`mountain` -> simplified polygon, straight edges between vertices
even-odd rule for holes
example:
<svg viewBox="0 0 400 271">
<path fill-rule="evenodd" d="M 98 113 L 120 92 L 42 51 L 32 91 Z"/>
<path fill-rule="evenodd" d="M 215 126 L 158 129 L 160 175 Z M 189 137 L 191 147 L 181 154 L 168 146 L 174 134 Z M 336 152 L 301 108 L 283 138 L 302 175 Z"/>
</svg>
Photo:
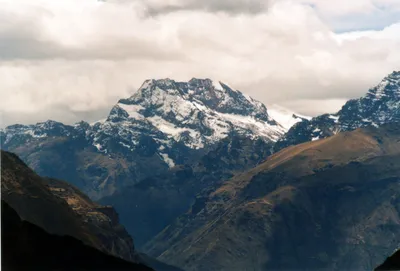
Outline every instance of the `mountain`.
<svg viewBox="0 0 400 271">
<path fill-rule="evenodd" d="M 396 122 L 400 122 L 400 71 L 395 71 L 386 77 L 375 87 L 369 90 L 365 96 L 358 99 L 349 100 L 340 111 L 334 114 L 326 114 L 313 118 L 308 121 L 303 121 L 296 124 L 276 143 L 274 150 L 278 151 L 288 146 L 302 143 L 328 137 L 333 135 L 341 131 L 349 131 L 357 128 L 371 126 L 379 126 L 386 123 Z"/>
<path fill-rule="evenodd" d="M 394 254 L 387 258 L 381 265 L 376 268 L 375 267 L 375 271 L 394 270 L 400 270 L 400 250 L 397 250 Z"/>
<path fill-rule="evenodd" d="M 109 151 L 109 141 L 113 139 L 113 129 L 117 130 L 123 136 L 121 142 L 114 142 L 128 149 L 139 142 L 141 134 L 151 135 L 156 146 L 156 150 L 168 165 L 182 164 L 179 155 L 170 150 L 173 146 L 180 143 L 191 149 L 201 149 L 209 147 L 222 139 L 232 135 L 244 135 L 250 138 L 262 138 L 269 142 L 275 142 L 286 130 L 269 116 L 266 108 L 263 104 L 220 82 L 214 82 L 208 79 L 193 79 L 188 82 L 178 82 L 168 79 L 161 80 L 146 80 L 142 86 L 129 99 L 122 99 L 115 105 L 106 121 L 100 124 L 99 128 L 102 132 L 96 133 L 94 143 L 102 151 Z"/>
<path fill-rule="evenodd" d="M 168 79 L 148 80 L 129 98 L 120 100 L 112 109 L 106 119 L 92 124 L 81 122 L 72 126 L 53 121 L 49 121 L 32 125 L 12 125 L 0 131 L 1 147 L 17 154 L 40 175 L 67 180 L 94 199 L 111 195 L 127 186 L 135 184 L 146 178 L 165 173 L 175 166 L 193 163 L 216 147 L 221 140 L 235 136 L 244 137 L 253 140 L 262 140 L 270 148 L 288 130 L 270 117 L 266 108 L 263 104 L 220 82 L 214 82 L 208 79 L 193 79 L 188 82 L 178 82 Z"/>
<path fill-rule="evenodd" d="M 123 226 L 119 222 L 118 214 L 111 206 L 102 206 L 93 202 L 76 188 L 65 182 L 53 179 L 43 178 L 39 176 L 29 168 L 15 155 L 9 152 L 1 151 L 1 171 L 2 175 L 1 188 L 1 198 L 14 209 L 22 219 L 38 226 L 51 234 L 64 235 L 68 235 L 84 242 L 85 244 L 130 261 L 137 261 L 137 257 L 135 253 L 132 239 Z"/>
<path fill-rule="evenodd" d="M 112 109 L 109 115 L 105 120 L 91 124 L 81 122 L 72 126 L 53 121 L 49 121 L 32 125 L 12 125 L 0 132 L 3 148 L 16 153 L 40 175 L 65 180 L 77 187 L 94 200 L 100 200 L 103 204 L 115 206 L 123 222 L 139 247 L 143 245 L 172 221 L 192 206 L 198 194 L 208 187 L 256 165 L 270 155 L 274 143 L 287 129 L 271 118 L 266 108 L 263 104 L 220 82 L 214 82 L 208 79 L 193 79 L 188 82 L 178 82 L 168 79 L 148 80 L 129 98 L 120 100 Z M 280 113 L 281 118 L 288 112 Z"/>
<path fill-rule="evenodd" d="M 29 222 L 21 220 L 16 211 L 8 205 L 5 201 L 1 200 L 2 236 L 2 269 L 9 271 L 25 271 L 39 270 L 43 271 L 50 270 L 97 270 L 95 271 L 115 270 L 150 271 L 152 269 L 140 264 L 129 262 L 102 252 L 92 247 L 85 245 L 77 239 L 69 236 L 63 236 L 50 234 L 41 228 Z"/>
<path fill-rule="evenodd" d="M 400 240 L 400 127 L 396 124 L 388 124 L 377 128 L 373 126 L 349 132 L 342 132 L 328 138 L 289 147 L 268 157 L 266 161 L 254 168 L 236 175 L 228 181 L 218 185 L 205 197 L 198 199 L 193 208 L 166 228 L 144 247 L 146 253 L 189 270 L 371 270 L 380 263 L 397 248 Z"/>
</svg>

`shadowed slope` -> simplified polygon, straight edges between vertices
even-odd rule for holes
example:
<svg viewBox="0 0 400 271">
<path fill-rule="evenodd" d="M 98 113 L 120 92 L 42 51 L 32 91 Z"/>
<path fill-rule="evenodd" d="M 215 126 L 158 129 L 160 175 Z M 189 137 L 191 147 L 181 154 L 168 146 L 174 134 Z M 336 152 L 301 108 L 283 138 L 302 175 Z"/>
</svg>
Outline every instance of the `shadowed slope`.
<svg viewBox="0 0 400 271">
<path fill-rule="evenodd" d="M 100 271 L 104 270 L 145 271 L 150 271 L 151 269 L 143 265 L 128 262 L 110 255 L 101 252 L 91 247 L 84 245 L 81 241 L 69 236 L 63 236 L 51 235 L 39 227 L 26 221 L 21 221 L 18 215 L 7 203 L 1 200 L 2 216 L 2 269 L 9 271 L 28 271 L 36 270 L 40 271 L 53 270 L 93 270 Z"/>
<path fill-rule="evenodd" d="M 14 154 L 3 151 L 1 153 L 1 170 L 2 175 L 1 190 L 2 199 L 15 209 L 22 219 L 30 222 L 42 228 L 51 234 L 68 235 L 83 241 L 87 245 L 129 260 L 136 261 L 135 257 L 133 243 L 132 239 L 123 227 L 119 224 L 118 215 L 113 208 L 99 205 L 93 202 L 76 188 L 65 182 L 52 179 L 42 178 L 29 168 Z"/>
</svg>

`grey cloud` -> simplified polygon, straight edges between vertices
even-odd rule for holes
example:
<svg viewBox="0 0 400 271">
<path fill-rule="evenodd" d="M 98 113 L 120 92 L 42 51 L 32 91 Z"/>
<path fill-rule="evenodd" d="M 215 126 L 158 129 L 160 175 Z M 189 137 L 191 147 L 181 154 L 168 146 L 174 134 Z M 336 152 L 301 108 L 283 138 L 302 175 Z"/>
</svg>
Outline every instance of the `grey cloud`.
<svg viewBox="0 0 400 271">
<path fill-rule="evenodd" d="M 174 1 L 158 0 L 154 0 L 150 1 L 146 0 L 102 0 L 103 2 L 130 3 L 141 3 L 147 10 L 147 15 L 159 15 L 179 11 L 196 11 L 219 12 L 225 12 L 231 14 L 256 14 L 266 11 L 272 2 L 277 0 L 201 0 L 203 1 L 195 0 L 178 0 Z"/>
<path fill-rule="evenodd" d="M 227 0 L 218 0 L 220 1 L 210 0 L 199 1 L 193 0 L 187 0 L 175 5 L 149 5 L 147 10 L 149 15 L 158 15 L 178 11 L 188 10 L 193 11 L 199 10 L 203 11 L 214 12 L 224 12 L 232 14 L 255 14 L 265 12 L 268 8 L 270 1 L 254 0 L 239 0 L 235 1 Z"/>
<path fill-rule="evenodd" d="M 42 27 L 39 23 L 28 20 L 0 20 L 0 25 L 7 26 L 0 29 L 0 60 L 37 60 L 56 59 L 79 60 L 121 60 L 133 58 L 136 59 L 144 59 L 162 61 L 181 61 L 186 58 L 179 50 L 169 49 L 159 46 L 155 42 L 143 40 L 136 37 L 124 38 L 118 37 L 112 38 L 100 37 L 92 42 L 87 44 L 82 44 L 78 47 L 71 46 L 69 47 L 56 42 L 43 35 Z M 0 13 L 0 19 L 5 14 Z"/>
</svg>

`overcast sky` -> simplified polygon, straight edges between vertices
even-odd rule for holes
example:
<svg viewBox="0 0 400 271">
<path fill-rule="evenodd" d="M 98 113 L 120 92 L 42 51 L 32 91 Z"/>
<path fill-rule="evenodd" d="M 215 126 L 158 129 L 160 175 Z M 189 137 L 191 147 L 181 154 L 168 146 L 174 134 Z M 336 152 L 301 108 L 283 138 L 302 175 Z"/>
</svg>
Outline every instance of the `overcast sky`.
<svg viewBox="0 0 400 271">
<path fill-rule="evenodd" d="M 335 112 L 347 99 L 361 96 L 393 70 L 400 70 L 400 0 L 217 0 L 23 0 L 0 0 L 0 108 L 2 115 L 2 126 L 14 123 L 32 123 L 53 119 L 69 123 L 83 119 L 89 121 L 104 118 L 119 98 L 128 97 L 148 78 L 165 78 L 186 81 L 193 77 L 208 78 L 225 82 L 267 104 L 278 104 L 303 114 L 314 115 L 325 112 Z"/>
</svg>

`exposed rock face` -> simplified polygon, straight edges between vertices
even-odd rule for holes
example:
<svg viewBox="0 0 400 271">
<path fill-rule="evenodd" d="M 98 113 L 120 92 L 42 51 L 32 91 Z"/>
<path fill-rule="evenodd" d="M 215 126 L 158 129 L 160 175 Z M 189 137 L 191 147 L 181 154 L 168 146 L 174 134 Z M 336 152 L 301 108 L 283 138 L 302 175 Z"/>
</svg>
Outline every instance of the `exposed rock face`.
<svg viewBox="0 0 400 271">
<path fill-rule="evenodd" d="M 49 270 L 97 270 L 151 271 L 152 269 L 140 264 L 128 262 L 121 259 L 102 252 L 92 247 L 85 245 L 77 239 L 69 236 L 52 235 L 41 228 L 29 222 L 21 220 L 16 211 L 11 208 L 7 203 L 1 200 L 2 230 L 2 269 L 9 271 L 40 270 L 44 271 Z"/>
<path fill-rule="evenodd" d="M 395 124 L 376 128 L 372 127 L 338 134 L 329 138 L 287 148 L 271 156 L 263 163 L 253 169 L 238 175 L 220 185 L 216 185 L 214 191 L 197 202 L 192 210 L 165 229 L 144 247 L 147 253 L 175 264 L 187 270 L 363 270 L 371 270 L 380 263 L 397 248 L 400 240 L 400 127 Z"/>
<path fill-rule="evenodd" d="M 45 179 L 47 185 L 52 193 L 58 197 L 65 200 L 72 209 L 81 219 L 81 220 L 88 229 L 89 232 L 101 240 L 105 250 L 110 253 L 130 261 L 138 262 L 139 260 L 134 250 L 134 244 L 131 237 L 119 221 L 119 215 L 112 206 L 102 206 L 93 202 L 76 188 L 67 183 L 66 182 L 52 179 Z"/>
<path fill-rule="evenodd" d="M 1 188 L 1 193 L 2 199 L 15 209 L 22 219 L 34 224 L 45 230 L 51 234 L 64 235 L 68 235 L 82 241 L 87 245 L 91 246 L 103 251 L 131 261 L 137 261 L 137 256 L 134 251 L 133 243 L 132 239 L 122 225 L 119 224 L 118 217 L 115 211 L 110 207 L 101 206 L 93 202 L 76 188 L 65 182 L 52 179 L 42 178 L 30 169 L 14 154 L 3 151 L 1 153 L 1 171 L 2 175 Z"/>
<path fill-rule="evenodd" d="M 325 138 L 333 135 L 341 131 L 349 131 L 357 128 L 371 126 L 379 126 L 388 123 L 400 122 L 400 70 L 389 75 L 380 82 L 377 86 L 373 88 L 363 97 L 349 101 L 344 105 L 340 111 L 334 114 L 325 114 L 314 118 L 308 121 L 303 121 L 296 124 L 288 131 L 286 135 L 277 142 L 274 149 L 278 151 L 288 146 L 298 144 L 309 141 Z"/>
<path fill-rule="evenodd" d="M 25 162 L 41 175 L 67 180 L 94 199 L 110 195 L 126 186 L 133 185 L 146 178 L 165 173 L 174 166 L 194 163 L 207 152 L 214 149 L 220 141 L 229 137 L 238 136 L 254 140 L 261 140 L 270 147 L 287 131 L 287 126 L 282 126 L 269 116 L 267 109 L 263 104 L 222 83 L 212 81 L 208 79 L 193 79 L 188 82 L 178 82 L 168 79 L 145 81 L 141 88 L 130 97 L 119 101 L 112 109 L 106 119 L 92 124 L 81 122 L 72 126 L 53 121 L 49 121 L 32 125 L 12 125 L 0 131 L 1 144 L 4 149 L 17 153 Z"/>
</svg>

